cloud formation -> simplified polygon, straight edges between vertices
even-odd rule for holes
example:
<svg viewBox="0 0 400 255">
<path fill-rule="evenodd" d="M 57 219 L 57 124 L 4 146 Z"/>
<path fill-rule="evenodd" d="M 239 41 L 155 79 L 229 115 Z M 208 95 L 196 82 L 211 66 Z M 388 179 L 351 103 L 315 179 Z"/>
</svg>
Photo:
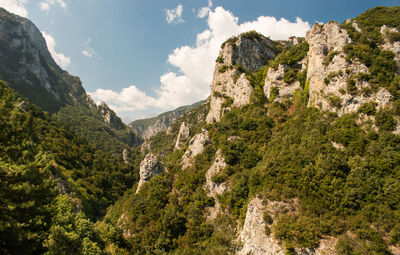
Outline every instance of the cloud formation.
<svg viewBox="0 0 400 255">
<path fill-rule="evenodd" d="M 47 32 L 42 31 L 42 34 L 46 42 L 48 49 L 51 55 L 57 64 L 63 69 L 65 69 L 71 62 L 70 58 L 61 53 L 57 53 L 55 50 L 56 43 L 54 38 L 49 34 L 45 33 Z"/>
<path fill-rule="evenodd" d="M 42 11 L 49 11 L 52 6 L 58 5 L 63 8 L 66 8 L 67 6 L 66 2 L 62 0 L 45 0 L 41 2 L 40 1 L 39 6 Z"/>
<path fill-rule="evenodd" d="M 88 38 L 84 43 L 84 44 L 86 47 L 86 49 L 82 50 L 82 54 L 87 57 L 92 58 L 95 53 L 94 49 L 90 47 L 91 39 L 92 38 Z"/>
<path fill-rule="evenodd" d="M 182 18 L 183 8 L 182 4 L 178 4 L 178 6 L 174 9 L 167 9 L 165 10 L 166 14 L 166 19 L 167 23 L 171 24 L 172 23 L 176 24 L 183 23 L 184 21 Z"/>
<path fill-rule="evenodd" d="M 203 7 L 199 9 L 197 16 L 200 18 L 202 18 L 206 17 L 209 13 L 210 11 L 211 13 L 211 8 L 213 5 L 212 1 L 210 0 L 208 0 L 208 6 Z"/>
<path fill-rule="evenodd" d="M 208 28 L 197 35 L 196 46 L 183 46 L 175 49 L 168 57 L 168 63 L 179 69 L 179 72 L 167 72 L 160 77 L 160 87 L 155 91 L 156 97 L 150 97 L 136 87 L 131 86 L 118 92 L 110 90 L 97 90 L 90 94 L 96 102 L 104 101 L 117 112 L 121 109 L 128 109 L 132 111 L 149 107 L 156 107 L 165 111 L 174 108 L 184 105 L 193 103 L 206 98 L 210 92 L 210 86 L 215 63 L 221 44 L 231 36 L 252 30 L 256 31 L 275 40 L 284 40 L 291 36 L 305 36 L 305 32 L 310 29 L 310 24 L 297 17 L 294 23 L 284 19 L 277 20 L 275 17 L 261 16 L 253 21 L 239 23 L 239 19 L 230 12 L 222 7 L 217 7 L 207 12 L 208 16 L 207 20 Z"/>
<path fill-rule="evenodd" d="M 12 13 L 16 14 L 23 17 L 27 17 L 28 16 L 28 12 L 25 6 L 27 4 L 28 0 L 1 0 L 0 3 L 0 7 L 2 7 L 8 11 Z"/>
</svg>

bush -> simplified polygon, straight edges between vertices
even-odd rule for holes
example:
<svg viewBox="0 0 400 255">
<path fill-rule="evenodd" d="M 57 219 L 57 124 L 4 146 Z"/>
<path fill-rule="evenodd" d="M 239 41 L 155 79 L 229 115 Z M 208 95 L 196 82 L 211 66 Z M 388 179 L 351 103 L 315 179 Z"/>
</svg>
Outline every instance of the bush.
<svg viewBox="0 0 400 255">
<path fill-rule="evenodd" d="M 377 103 L 375 102 L 367 102 L 369 103 L 365 103 L 359 107 L 358 112 L 358 113 L 362 113 L 368 115 L 368 116 L 375 115 L 376 113 L 376 109 Z"/>
</svg>

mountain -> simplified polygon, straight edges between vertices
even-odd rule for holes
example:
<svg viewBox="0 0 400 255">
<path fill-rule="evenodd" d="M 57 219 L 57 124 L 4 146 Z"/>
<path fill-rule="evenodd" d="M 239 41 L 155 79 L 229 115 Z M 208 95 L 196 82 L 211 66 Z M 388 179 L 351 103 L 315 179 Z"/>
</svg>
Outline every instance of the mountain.
<svg viewBox="0 0 400 255">
<path fill-rule="evenodd" d="M 95 135 L 96 146 L 78 132 L 71 131 L 68 126 L 75 118 L 65 122 L 66 116 L 79 115 L 81 108 L 66 104 L 56 115 L 49 115 L 19 96 L 5 82 L 0 82 L 0 177 L 0 252 L 6 254 L 209 254 L 269 255 L 276 254 L 326 255 L 341 254 L 400 254 L 400 7 L 377 7 L 342 23 L 315 24 L 304 38 L 290 38 L 286 41 L 274 41 L 253 31 L 234 36 L 222 44 L 215 66 L 209 99 L 179 116 L 168 128 L 146 139 L 142 146 L 124 150 L 123 154 L 97 149 L 105 140 Z M 90 113 L 112 130 L 124 127 L 106 106 L 88 103 L 87 110 L 80 118 L 86 118 Z M 85 131 L 89 136 L 93 131 L 91 126 Z M 64 110 L 65 116 L 58 115 Z"/>
<path fill-rule="evenodd" d="M 155 135 L 160 132 L 167 130 L 181 115 L 202 104 L 205 101 L 201 101 L 187 106 L 182 106 L 174 110 L 166 112 L 161 114 L 156 117 L 136 120 L 130 123 L 129 126 L 143 139 L 147 139 Z"/>
<path fill-rule="evenodd" d="M 119 227 L 133 254 L 399 254 L 400 246 L 399 160 L 400 156 L 400 92 L 399 60 L 400 52 L 400 7 L 377 7 L 341 24 L 334 21 L 324 24 L 315 24 L 304 38 L 291 38 L 286 41 L 273 41 L 253 31 L 230 38 L 222 46 L 216 62 L 209 100 L 179 117 L 168 129 L 146 140 L 141 149 L 146 155 L 140 166 L 140 181 L 109 209 L 104 221 Z"/>
<path fill-rule="evenodd" d="M 86 93 L 79 78 L 63 70 L 56 64 L 47 48 L 46 42 L 38 28 L 29 20 L 10 13 L 0 7 L 0 79 L 5 81 L 23 97 L 27 98 L 31 102 L 39 106 L 42 110 L 56 114 L 58 118 L 66 123 L 69 128 L 80 134 L 89 138 L 100 149 L 112 150 L 121 152 L 123 148 L 138 145 L 140 140 L 134 132 L 122 122 L 108 106 L 104 104 L 97 106 Z"/>
</svg>

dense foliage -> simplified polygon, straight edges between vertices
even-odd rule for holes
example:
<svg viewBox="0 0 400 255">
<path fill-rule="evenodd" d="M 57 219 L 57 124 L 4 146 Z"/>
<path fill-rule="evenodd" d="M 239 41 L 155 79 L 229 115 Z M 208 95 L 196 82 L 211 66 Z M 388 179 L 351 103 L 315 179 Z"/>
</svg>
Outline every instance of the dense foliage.
<svg viewBox="0 0 400 255">
<path fill-rule="evenodd" d="M 92 219 L 103 216 L 108 205 L 113 204 L 121 194 L 137 180 L 137 164 L 139 155 L 132 154 L 131 164 L 123 165 L 122 156 L 116 156 L 97 150 L 86 141 L 65 128 L 63 124 L 55 120 L 35 106 L 18 97 L 6 83 L 0 81 L 0 125 L 2 129 L 0 143 L 0 167 L 1 185 L 0 189 L 1 203 L 0 249 L 3 254 L 20 254 L 23 250 L 25 254 L 43 251 L 47 248 L 50 253 L 53 248 L 62 248 L 57 243 L 57 238 L 65 239 L 61 235 L 67 235 L 72 238 L 69 248 L 75 246 L 74 242 L 84 241 L 87 245 L 91 245 L 90 240 L 81 235 L 74 237 L 70 235 L 71 229 L 59 229 L 65 227 L 71 227 L 69 222 L 58 222 L 58 214 L 64 218 L 66 211 L 57 209 L 58 203 L 67 203 L 60 200 L 74 201 L 68 203 L 76 208 L 70 210 L 73 215 L 77 211 L 82 211 L 81 216 L 69 220 L 76 221 L 86 220 L 86 216 Z M 70 198 L 60 197 L 60 193 L 68 193 Z"/>
</svg>

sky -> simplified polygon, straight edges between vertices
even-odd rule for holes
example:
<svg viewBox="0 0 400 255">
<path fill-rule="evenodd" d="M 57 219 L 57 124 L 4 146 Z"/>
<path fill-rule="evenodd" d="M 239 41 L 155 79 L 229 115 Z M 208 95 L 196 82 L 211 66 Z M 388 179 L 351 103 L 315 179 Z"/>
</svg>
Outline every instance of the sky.
<svg viewBox="0 0 400 255">
<path fill-rule="evenodd" d="M 355 17 L 370 8 L 377 6 L 389 6 L 400 5 L 400 0 L 337 0 L 333 1 L 311 0 L 140 0 L 0 0 L 0 5 L 9 11 L 28 18 L 39 28 L 45 38 L 50 52 L 60 67 L 81 78 L 84 88 L 97 103 L 104 101 L 127 123 L 139 118 L 150 117 L 169 110 L 205 99 L 209 96 L 213 70 L 220 46 L 229 37 L 251 30 L 255 30 L 275 40 L 284 40 L 291 36 L 304 36 L 315 22 L 326 23 L 331 20 L 342 22 L 348 18 Z"/>
</svg>

